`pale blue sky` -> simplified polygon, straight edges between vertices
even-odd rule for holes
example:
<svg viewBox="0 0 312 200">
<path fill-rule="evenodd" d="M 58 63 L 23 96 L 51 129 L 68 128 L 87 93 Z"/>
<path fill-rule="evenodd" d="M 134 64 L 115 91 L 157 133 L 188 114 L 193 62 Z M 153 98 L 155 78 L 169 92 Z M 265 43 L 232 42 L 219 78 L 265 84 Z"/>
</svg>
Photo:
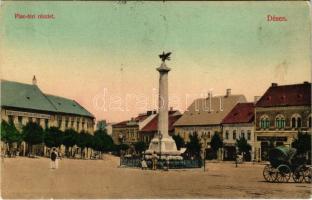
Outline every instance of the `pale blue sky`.
<svg viewBox="0 0 312 200">
<path fill-rule="evenodd" d="M 310 31 L 309 8 L 307 2 L 139 2 L 128 2 L 124 4 L 116 2 L 3 2 L 0 15 L 1 35 L 0 43 L 2 47 L 0 51 L 2 78 L 24 82 L 30 82 L 33 74 L 37 75 L 39 84 L 45 92 L 77 99 L 99 118 L 106 118 L 110 121 L 117 121 L 131 117 L 141 110 L 134 107 L 129 111 L 103 111 L 94 107 L 91 100 L 106 88 L 114 95 L 123 95 L 129 92 L 150 96 L 152 89 L 158 87 L 158 75 L 155 69 L 160 63 L 158 54 L 164 50 L 173 51 L 172 60 L 168 63 L 172 70 L 169 77 L 169 93 L 184 98 L 185 94 L 194 93 L 194 99 L 212 88 L 217 93 L 224 93 L 226 88 L 232 88 L 234 93 L 245 94 L 250 101 L 256 95 L 262 95 L 272 81 L 285 84 L 310 81 Z M 55 14 L 55 20 L 22 20 L 14 19 L 14 13 L 27 14 Z M 285 16 L 288 22 L 267 22 L 267 15 Z"/>
</svg>

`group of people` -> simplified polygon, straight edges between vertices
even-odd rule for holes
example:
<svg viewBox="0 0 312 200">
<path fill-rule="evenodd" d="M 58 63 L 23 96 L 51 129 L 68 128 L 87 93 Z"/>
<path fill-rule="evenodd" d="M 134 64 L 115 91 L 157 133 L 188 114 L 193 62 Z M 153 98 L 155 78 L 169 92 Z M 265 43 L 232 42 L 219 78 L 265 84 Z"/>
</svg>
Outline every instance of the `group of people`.
<svg viewBox="0 0 312 200">
<path fill-rule="evenodd" d="M 58 169 L 59 163 L 58 165 L 58 160 L 62 158 L 61 157 L 59 153 L 55 147 L 53 148 L 52 149 L 52 150 L 50 154 L 51 163 L 50 166 L 51 169 Z"/>
<path fill-rule="evenodd" d="M 152 170 L 156 170 L 157 168 L 158 159 L 159 159 L 156 153 L 157 152 L 153 152 L 151 159 L 152 163 Z M 143 158 L 141 162 L 141 166 L 143 170 L 147 169 L 148 168 L 146 160 Z M 162 167 L 163 169 L 168 170 L 169 168 L 169 158 L 167 155 L 166 160 L 166 165 Z"/>
</svg>

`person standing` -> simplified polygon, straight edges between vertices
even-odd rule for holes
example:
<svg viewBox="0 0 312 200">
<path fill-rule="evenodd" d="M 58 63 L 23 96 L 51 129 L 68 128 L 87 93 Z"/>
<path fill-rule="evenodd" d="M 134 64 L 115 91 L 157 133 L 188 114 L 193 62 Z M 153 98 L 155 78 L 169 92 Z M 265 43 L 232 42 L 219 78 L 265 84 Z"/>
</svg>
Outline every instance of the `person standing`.
<svg viewBox="0 0 312 200">
<path fill-rule="evenodd" d="M 51 165 L 51 169 L 56 169 L 56 163 L 57 153 L 55 147 L 52 149 L 51 155 L 50 153 Z"/>
<path fill-rule="evenodd" d="M 152 155 L 152 169 L 155 170 L 156 170 L 157 166 L 157 155 L 155 151 L 154 151 Z"/>
</svg>

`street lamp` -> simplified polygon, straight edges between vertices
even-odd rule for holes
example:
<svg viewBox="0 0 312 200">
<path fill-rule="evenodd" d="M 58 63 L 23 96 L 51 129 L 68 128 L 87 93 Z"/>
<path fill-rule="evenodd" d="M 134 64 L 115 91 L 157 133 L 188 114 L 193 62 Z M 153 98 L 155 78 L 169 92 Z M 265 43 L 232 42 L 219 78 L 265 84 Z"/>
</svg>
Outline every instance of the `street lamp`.
<svg viewBox="0 0 312 200">
<path fill-rule="evenodd" d="M 203 162 L 204 168 L 204 172 L 205 170 L 205 164 L 206 166 L 205 162 L 206 156 L 206 152 L 207 142 L 208 136 L 206 132 L 204 132 L 201 137 L 204 141 L 204 146 L 203 155 L 204 159 L 203 157 L 204 164 Z"/>
</svg>

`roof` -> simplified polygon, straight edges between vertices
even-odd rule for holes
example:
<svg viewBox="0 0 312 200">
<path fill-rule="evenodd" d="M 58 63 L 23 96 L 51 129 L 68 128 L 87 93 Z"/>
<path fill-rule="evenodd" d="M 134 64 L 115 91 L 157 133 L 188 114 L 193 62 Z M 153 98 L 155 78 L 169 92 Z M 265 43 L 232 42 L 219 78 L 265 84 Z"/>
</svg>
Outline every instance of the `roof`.
<svg viewBox="0 0 312 200">
<path fill-rule="evenodd" d="M 94 116 L 78 103 L 74 100 L 68 99 L 66 98 L 53 95 L 46 95 L 48 98 L 57 109 L 59 112 L 71 114 L 76 114 L 84 116 L 94 117 Z"/>
<path fill-rule="evenodd" d="M 294 106 L 311 105 L 311 83 L 306 82 L 301 84 L 286 85 L 278 86 L 274 84 L 269 88 L 268 89 L 256 104 L 256 107 L 268 107 L 289 106 Z"/>
<path fill-rule="evenodd" d="M 224 119 L 223 118 L 222 124 L 228 124 L 245 123 L 249 123 L 253 122 L 254 118 L 254 103 L 238 103 L 228 114 Z"/>
<path fill-rule="evenodd" d="M 144 132 L 156 132 L 158 129 L 158 113 L 157 116 L 154 117 L 147 125 L 143 127 L 141 131 Z M 168 127 L 168 131 L 170 132 L 174 130 L 174 126 L 172 125 L 183 115 L 179 114 L 175 115 L 170 115 L 170 112 L 169 114 Z"/>
<path fill-rule="evenodd" d="M 124 128 L 128 126 L 128 124 L 129 120 L 125 120 L 127 121 L 123 121 L 112 125 L 112 127 L 117 128 Z"/>
<path fill-rule="evenodd" d="M 1 80 L 1 106 L 3 106 L 21 108 L 46 111 L 55 112 L 56 112 L 56 109 L 46 96 L 42 93 L 40 89 L 35 85 L 16 82 L 11 81 Z"/>
<path fill-rule="evenodd" d="M 144 115 L 140 115 L 135 118 L 134 121 L 138 121 L 136 122 L 142 121 L 149 117 L 149 115 L 145 114 Z"/>
<path fill-rule="evenodd" d="M 246 102 L 246 99 L 244 95 L 231 95 L 227 96 L 217 96 L 205 98 L 196 99 L 188 108 L 184 113 L 180 119 L 173 125 L 176 126 L 187 126 L 208 125 L 216 125 L 221 124 L 223 119 L 233 108 L 237 103 L 242 102 Z M 220 109 L 220 105 L 222 105 L 222 109 Z M 210 101 L 211 103 L 211 110 L 210 107 Z"/>
<path fill-rule="evenodd" d="M 59 113 L 65 113 L 77 115 L 86 116 L 94 118 L 94 116 L 84 108 L 80 104 L 73 100 L 62 97 L 51 95 L 47 95 L 42 92 L 37 85 L 32 84 L 28 84 L 5 80 L 1 80 L 1 106 L 12 107 L 16 108 L 29 109 L 40 111 L 52 112 Z"/>
</svg>

